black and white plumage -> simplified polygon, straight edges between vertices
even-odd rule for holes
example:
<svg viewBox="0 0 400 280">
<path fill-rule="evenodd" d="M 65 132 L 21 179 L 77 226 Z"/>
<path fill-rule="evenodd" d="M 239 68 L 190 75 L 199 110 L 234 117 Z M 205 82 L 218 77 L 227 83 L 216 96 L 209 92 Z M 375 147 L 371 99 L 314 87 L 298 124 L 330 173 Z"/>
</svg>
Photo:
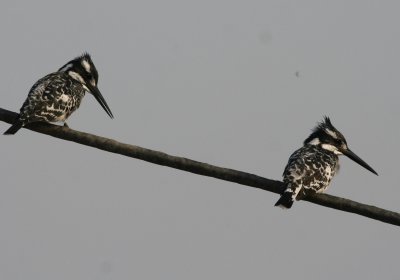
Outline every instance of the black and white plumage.
<svg viewBox="0 0 400 280">
<path fill-rule="evenodd" d="M 64 122 L 64 125 L 69 116 L 78 108 L 86 92 L 91 93 L 96 99 L 111 118 L 113 118 L 112 112 L 97 87 L 98 79 L 98 72 L 89 54 L 85 53 L 67 63 L 56 72 L 50 74 L 38 80 L 32 87 L 27 98 L 21 107 L 19 116 L 14 123 L 4 134 L 14 134 L 22 127 L 33 122 Z"/>
<path fill-rule="evenodd" d="M 320 193 L 326 191 L 332 179 L 339 169 L 339 155 L 345 155 L 373 173 L 378 175 L 371 167 L 349 149 L 345 138 L 332 124 L 329 118 L 325 117 L 323 121 L 314 128 L 311 135 L 304 141 L 304 145 L 290 156 L 288 163 L 283 174 L 283 178 L 286 188 L 280 198 L 275 205 L 284 208 L 290 208 L 295 200 L 298 200 L 310 193 Z"/>
</svg>

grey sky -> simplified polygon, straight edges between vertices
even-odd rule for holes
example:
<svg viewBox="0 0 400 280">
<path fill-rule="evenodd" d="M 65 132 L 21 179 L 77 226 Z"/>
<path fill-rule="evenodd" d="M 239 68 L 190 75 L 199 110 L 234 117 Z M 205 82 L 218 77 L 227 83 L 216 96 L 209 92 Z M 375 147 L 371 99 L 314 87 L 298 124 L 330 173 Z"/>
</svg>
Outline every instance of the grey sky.
<svg viewBox="0 0 400 280">
<path fill-rule="evenodd" d="M 1 63 L 0 70 L 2 98 L 1 107 L 17 111 L 35 81 L 85 51 L 90 52 L 100 74 L 99 86 L 116 119 L 111 120 L 92 96 L 87 95 L 80 108 L 69 120 L 69 127 L 172 154 L 253 173 L 279 180 L 289 155 L 299 146 L 322 115 L 329 115 L 333 123 L 347 138 L 350 148 L 374 168 L 381 176 L 375 176 L 348 159 L 341 157 L 341 168 L 328 193 L 399 211 L 398 165 L 400 136 L 399 125 L 400 1 L 125 1 L 3 1 L 0 5 Z M 398 279 L 399 231 L 397 227 L 300 201 L 288 212 L 272 206 L 279 197 L 271 193 L 125 158 L 22 129 L 16 136 L 1 137 L 0 240 L 0 279 L 223 279 Z M 2 122 L 1 128 L 4 132 L 9 125 Z"/>
</svg>

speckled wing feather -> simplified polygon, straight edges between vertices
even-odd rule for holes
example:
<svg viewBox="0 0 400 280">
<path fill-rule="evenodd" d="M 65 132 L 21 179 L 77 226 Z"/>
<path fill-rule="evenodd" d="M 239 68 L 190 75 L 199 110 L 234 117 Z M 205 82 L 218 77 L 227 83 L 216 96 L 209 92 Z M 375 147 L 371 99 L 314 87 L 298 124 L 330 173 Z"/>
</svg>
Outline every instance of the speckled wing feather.
<svg viewBox="0 0 400 280">
<path fill-rule="evenodd" d="M 338 168 L 338 156 L 333 153 L 328 153 L 318 146 L 308 145 L 299 149 L 292 154 L 284 171 L 283 176 L 283 180 L 287 187 L 281 197 L 276 204 L 276 206 L 282 206 L 285 208 L 290 208 L 295 200 L 300 198 L 310 192 L 324 192 L 328 187 Z"/>
<path fill-rule="evenodd" d="M 44 77 L 37 81 L 32 87 L 27 97 L 20 110 L 20 121 L 25 125 L 28 123 L 37 121 L 52 122 L 64 121 L 78 108 L 83 97 L 84 97 L 85 91 L 80 84 L 63 72 L 55 72 Z"/>
</svg>

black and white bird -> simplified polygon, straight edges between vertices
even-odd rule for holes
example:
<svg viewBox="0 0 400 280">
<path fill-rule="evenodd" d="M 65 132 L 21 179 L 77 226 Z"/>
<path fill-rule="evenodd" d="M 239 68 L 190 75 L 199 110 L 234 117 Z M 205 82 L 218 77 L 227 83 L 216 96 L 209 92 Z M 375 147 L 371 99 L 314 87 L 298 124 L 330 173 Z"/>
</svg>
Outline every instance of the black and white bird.
<svg viewBox="0 0 400 280">
<path fill-rule="evenodd" d="M 283 174 L 283 181 L 286 187 L 280 198 L 275 205 L 284 208 L 290 208 L 295 200 L 299 200 L 309 193 L 321 193 L 326 191 L 333 177 L 337 172 L 339 168 L 339 160 L 338 155 L 345 155 L 371 172 L 378 175 L 369 165 L 349 149 L 345 137 L 332 124 L 329 118 L 325 117 L 323 121 L 318 124 L 313 130 L 310 136 L 304 141 L 304 145 L 290 156 L 289 160 Z"/>
<path fill-rule="evenodd" d="M 66 119 L 78 108 L 86 92 L 91 93 L 96 99 L 112 119 L 113 115 L 97 86 L 98 82 L 98 72 L 89 54 L 84 52 L 84 54 L 70 61 L 63 66 L 56 72 L 50 74 L 40 79 L 34 84 L 30 90 L 27 98 L 20 109 L 20 113 L 13 125 L 3 134 L 14 134 L 22 127 L 33 122 L 63 122 L 66 127 Z"/>
</svg>

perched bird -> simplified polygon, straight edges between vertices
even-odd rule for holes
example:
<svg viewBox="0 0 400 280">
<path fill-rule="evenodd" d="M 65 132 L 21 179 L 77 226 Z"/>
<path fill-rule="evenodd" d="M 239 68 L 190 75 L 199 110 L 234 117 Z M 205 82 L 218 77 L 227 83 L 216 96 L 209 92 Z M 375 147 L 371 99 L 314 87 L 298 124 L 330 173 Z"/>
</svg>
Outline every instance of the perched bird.
<svg viewBox="0 0 400 280">
<path fill-rule="evenodd" d="M 36 82 L 30 90 L 27 98 L 20 109 L 20 113 L 13 125 L 3 134 L 14 134 L 22 127 L 33 122 L 63 122 L 66 127 L 66 119 L 78 108 L 86 92 L 91 93 L 96 99 L 112 119 L 113 115 L 97 86 L 98 80 L 98 73 L 89 54 L 84 52 L 84 54 L 70 61 L 63 66 L 56 72 L 47 75 Z"/>
<path fill-rule="evenodd" d="M 378 175 L 370 166 L 349 149 L 345 138 L 332 124 L 329 118 L 325 117 L 323 121 L 318 124 L 313 130 L 310 136 L 304 141 L 304 145 L 290 156 L 289 160 L 283 174 L 283 181 L 286 187 L 280 198 L 275 205 L 284 208 L 290 208 L 295 200 L 299 200 L 309 193 L 321 193 L 326 191 L 333 177 L 338 170 L 339 166 L 339 160 L 338 156 L 343 154 L 373 173 Z"/>
</svg>

